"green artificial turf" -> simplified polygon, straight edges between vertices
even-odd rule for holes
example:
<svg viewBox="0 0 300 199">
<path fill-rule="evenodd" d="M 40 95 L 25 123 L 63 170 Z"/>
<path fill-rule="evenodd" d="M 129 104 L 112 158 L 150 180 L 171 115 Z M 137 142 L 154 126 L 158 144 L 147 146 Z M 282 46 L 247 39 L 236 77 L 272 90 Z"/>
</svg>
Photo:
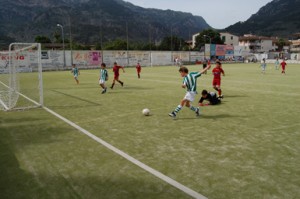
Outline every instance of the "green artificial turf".
<svg viewBox="0 0 300 199">
<path fill-rule="evenodd" d="M 124 87 L 117 85 L 105 94 L 101 94 L 101 90 L 98 84 L 98 70 L 82 70 L 79 77 L 80 85 L 76 85 L 70 72 L 47 72 L 43 74 L 45 106 L 61 115 L 109 143 L 151 167 L 211 199 L 250 199 L 255 198 L 267 199 L 298 198 L 300 194 L 300 144 L 299 116 L 300 104 L 300 65 L 287 65 L 287 75 L 282 75 L 270 65 L 265 75 L 262 75 L 258 64 L 223 64 L 226 75 L 222 80 L 224 98 L 221 105 L 201 108 L 201 117 L 197 118 L 193 112 L 186 108 L 182 109 L 175 121 L 167 115 L 179 104 L 186 91 L 180 87 L 182 80 L 176 67 L 146 67 L 142 69 L 141 79 L 137 78 L 135 68 L 126 68 L 126 73 L 121 73 L 120 79 L 124 82 Z M 41 109 L 33 109 L 25 111 L 0 112 L 0 169 L 1 173 L 0 184 L 0 198 L 171 198 L 190 198 L 189 196 L 134 165 L 68 125 Z M 198 80 L 198 93 L 205 89 L 212 91 L 212 76 L 210 70 L 207 75 L 202 75 Z M 142 115 L 142 108 L 149 108 L 152 115 L 147 117 Z M 189 66 L 190 71 L 199 70 L 202 66 Z M 106 85 L 110 86 L 113 75 L 109 68 L 110 79 Z M 197 105 L 199 94 L 193 104 Z"/>
</svg>

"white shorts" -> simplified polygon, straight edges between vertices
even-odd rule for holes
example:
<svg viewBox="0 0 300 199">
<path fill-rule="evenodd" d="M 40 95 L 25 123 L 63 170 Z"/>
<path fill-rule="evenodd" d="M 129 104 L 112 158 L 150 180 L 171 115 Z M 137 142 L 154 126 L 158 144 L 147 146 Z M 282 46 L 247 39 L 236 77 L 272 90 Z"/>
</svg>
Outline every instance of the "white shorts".
<svg viewBox="0 0 300 199">
<path fill-rule="evenodd" d="M 193 102 L 197 93 L 196 92 L 192 92 L 188 91 L 185 96 L 184 99 L 189 101 L 192 102 Z"/>
<path fill-rule="evenodd" d="M 105 80 L 100 79 L 99 82 L 99 84 L 105 84 Z"/>
</svg>

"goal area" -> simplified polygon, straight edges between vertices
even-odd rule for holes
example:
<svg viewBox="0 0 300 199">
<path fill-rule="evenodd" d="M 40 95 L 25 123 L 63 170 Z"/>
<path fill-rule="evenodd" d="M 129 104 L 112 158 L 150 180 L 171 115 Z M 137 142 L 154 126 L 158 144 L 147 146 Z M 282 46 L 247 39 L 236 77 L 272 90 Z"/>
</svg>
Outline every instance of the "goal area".
<svg viewBox="0 0 300 199">
<path fill-rule="evenodd" d="M 42 75 L 41 52 L 41 45 L 38 43 L 13 43 L 9 45 L 9 51 L 0 51 L 0 110 L 8 111 L 13 110 L 20 110 L 43 106 L 43 84 Z"/>
</svg>

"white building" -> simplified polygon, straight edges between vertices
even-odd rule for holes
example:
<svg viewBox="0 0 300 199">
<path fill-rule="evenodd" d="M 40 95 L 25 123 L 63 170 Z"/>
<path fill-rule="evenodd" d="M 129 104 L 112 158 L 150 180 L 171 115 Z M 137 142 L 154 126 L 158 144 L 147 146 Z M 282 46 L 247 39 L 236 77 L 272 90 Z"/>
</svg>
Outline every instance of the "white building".
<svg viewBox="0 0 300 199">
<path fill-rule="evenodd" d="M 238 46 L 239 44 L 239 37 L 235 35 L 231 34 L 227 32 L 222 32 L 224 33 L 220 33 L 221 40 L 225 42 L 223 43 L 227 45 Z"/>
<path fill-rule="evenodd" d="M 300 39 L 298 40 L 292 40 L 290 41 L 291 43 L 290 49 L 292 53 L 300 53 Z"/>
<path fill-rule="evenodd" d="M 239 37 L 229 33 L 227 32 L 223 32 L 225 33 L 220 33 L 220 35 L 221 39 L 225 42 L 223 43 L 227 45 L 238 46 L 239 44 Z M 194 48 L 196 44 L 196 37 L 200 35 L 200 33 L 199 33 L 192 35 L 192 48 Z"/>
<path fill-rule="evenodd" d="M 278 48 L 275 43 L 275 39 L 274 38 L 264 37 L 252 35 L 244 35 L 244 36 L 239 38 L 239 46 L 244 46 L 242 47 L 248 48 L 249 51 L 253 53 L 264 53 L 272 51 L 274 51 Z"/>
</svg>

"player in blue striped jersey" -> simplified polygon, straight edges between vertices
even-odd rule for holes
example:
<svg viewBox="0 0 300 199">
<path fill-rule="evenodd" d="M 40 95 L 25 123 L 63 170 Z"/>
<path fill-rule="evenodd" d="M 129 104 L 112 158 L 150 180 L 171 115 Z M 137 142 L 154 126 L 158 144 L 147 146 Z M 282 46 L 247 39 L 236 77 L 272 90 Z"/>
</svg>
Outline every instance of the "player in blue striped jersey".
<svg viewBox="0 0 300 199">
<path fill-rule="evenodd" d="M 105 83 L 108 79 L 108 73 L 106 69 L 106 64 L 104 63 L 101 64 L 100 75 L 99 80 L 99 84 L 102 88 L 103 89 L 101 93 L 103 94 L 106 93 L 107 89 L 106 85 L 105 84 Z"/>
<path fill-rule="evenodd" d="M 199 110 L 200 112 L 199 108 L 197 108 L 191 105 L 191 104 L 194 100 L 197 93 L 197 78 L 198 78 L 210 68 L 210 66 L 209 64 L 206 68 L 199 72 L 191 72 L 190 74 L 188 68 L 184 67 L 181 67 L 179 70 L 181 77 L 185 78 L 183 80 L 182 88 L 186 88 L 187 90 L 187 92 L 185 96 L 181 102 L 180 105 L 177 106 L 173 112 L 169 113 L 169 116 L 175 118 L 180 110 L 181 110 L 183 106 L 185 106 L 189 108 L 196 113 L 196 117 L 200 115 Z"/>
</svg>

